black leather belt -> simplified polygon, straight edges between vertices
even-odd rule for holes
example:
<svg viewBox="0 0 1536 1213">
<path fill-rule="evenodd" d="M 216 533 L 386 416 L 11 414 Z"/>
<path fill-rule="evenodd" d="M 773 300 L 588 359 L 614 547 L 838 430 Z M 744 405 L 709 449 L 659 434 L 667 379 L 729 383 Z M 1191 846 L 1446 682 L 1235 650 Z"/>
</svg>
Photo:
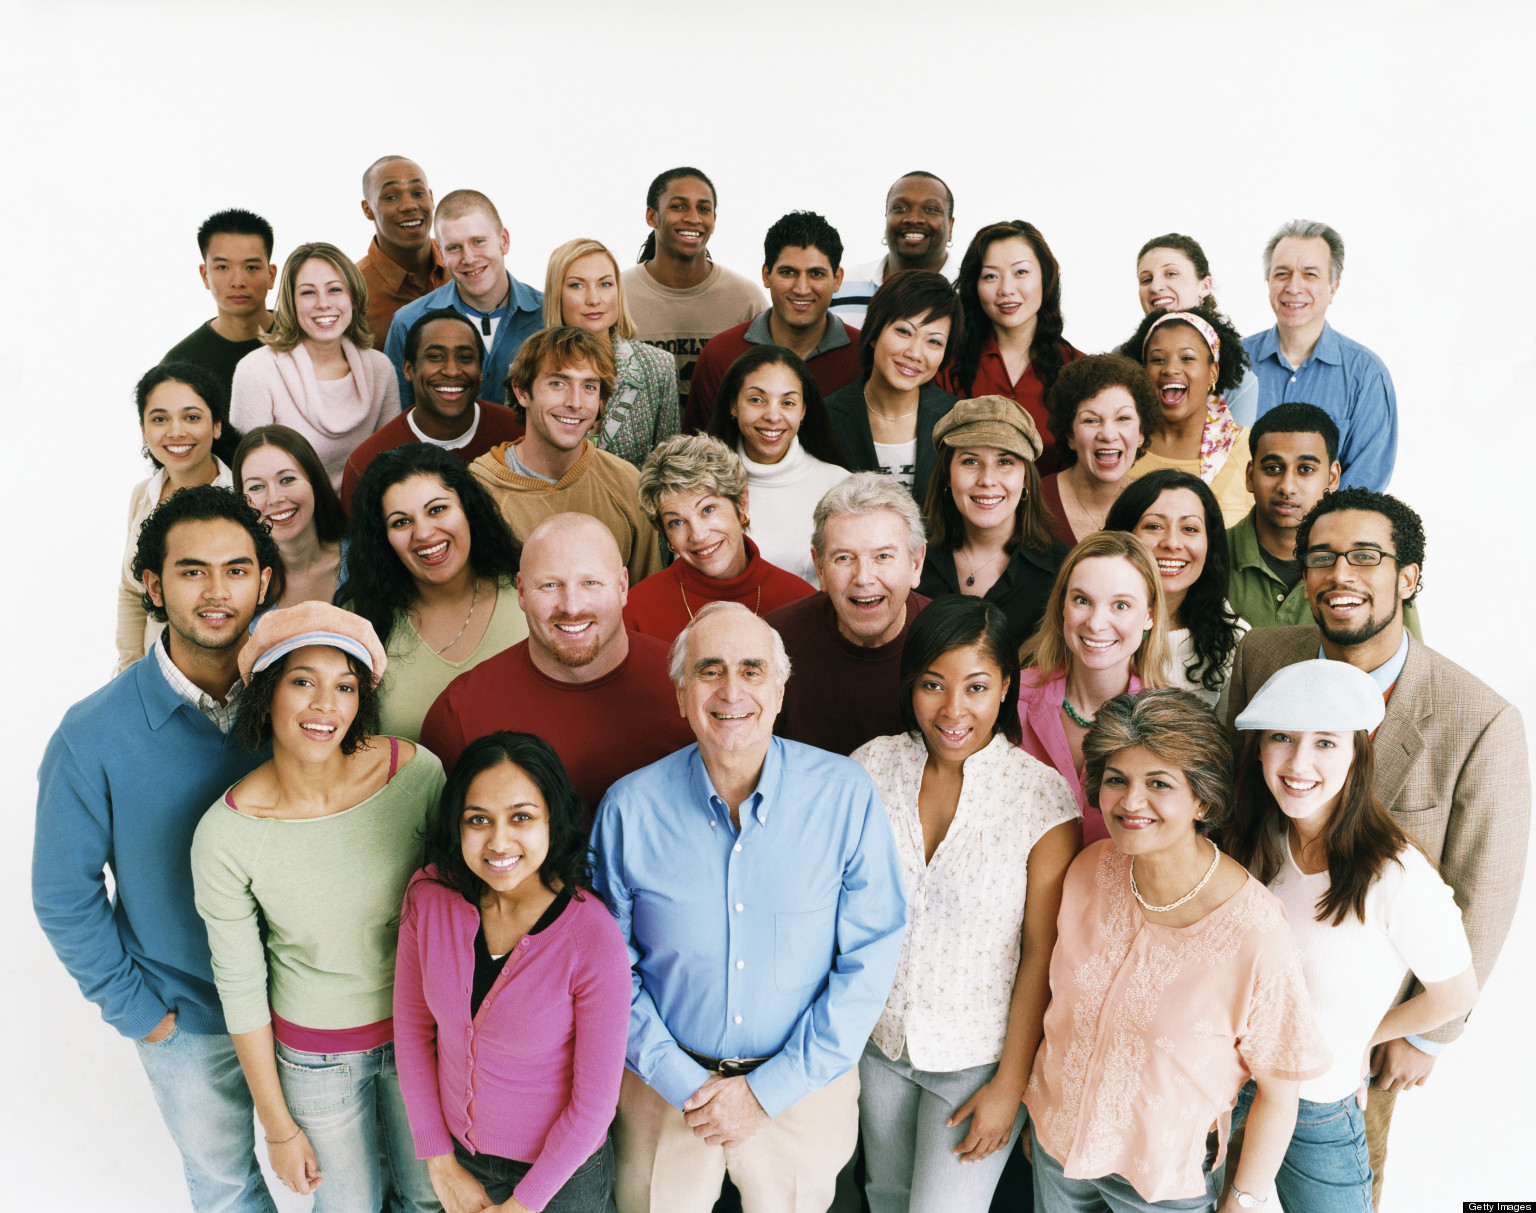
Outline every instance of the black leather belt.
<svg viewBox="0 0 1536 1213">
<path fill-rule="evenodd" d="M 733 1077 L 749 1074 L 764 1064 L 770 1058 L 735 1058 L 723 1059 L 710 1057 L 683 1047 L 683 1052 L 707 1070 L 725 1077 Z"/>
</svg>

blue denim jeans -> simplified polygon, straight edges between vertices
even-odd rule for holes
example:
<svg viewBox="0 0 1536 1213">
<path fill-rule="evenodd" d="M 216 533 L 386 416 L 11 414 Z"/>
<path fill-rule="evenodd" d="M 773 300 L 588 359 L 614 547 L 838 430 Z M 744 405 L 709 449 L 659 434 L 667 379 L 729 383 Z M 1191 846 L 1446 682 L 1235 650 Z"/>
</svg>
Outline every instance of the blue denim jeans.
<svg viewBox="0 0 1536 1213">
<path fill-rule="evenodd" d="M 1295 1131 L 1275 1180 L 1280 1200 L 1286 1209 L 1305 1210 L 1309 1213 L 1372 1213 L 1372 1173 L 1368 1152 L 1364 1116 L 1353 1094 L 1342 1101 L 1322 1103 L 1300 1099 Z M 1233 1116 L 1234 1130 L 1244 1122 L 1257 1090 L 1251 1082 L 1242 1089 Z"/>
<path fill-rule="evenodd" d="M 1223 1168 L 1206 1172 L 1207 1192 L 1205 1196 L 1150 1202 L 1144 1200 L 1129 1181 L 1117 1174 L 1082 1180 L 1065 1178 L 1062 1164 L 1048 1153 L 1033 1134 L 1031 1126 L 1035 1210 L 1039 1213 L 1149 1213 L 1162 1210 L 1176 1210 L 1191 1213 L 1214 1213 L 1222 1184 Z M 1295 1206 L 1299 1213 L 1305 1207 Z"/>
<path fill-rule="evenodd" d="M 945 1126 L 949 1116 L 996 1074 L 996 1063 L 952 1072 L 930 1072 L 914 1069 L 906 1051 L 893 1063 L 871 1041 L 861 1057 L 859 1106 L 866 1175 L 865 1191 L 871 1213 L 985 1213 L 1027 1114 L 1020 1103 L 1006 1146 L 977 1163 L 961 1163 L 953 1151 L 971 1131 L 970 1118 L 953 1128 Z"/>
<path fill-rule="evenodd" d="M 313 1213 L 378 1213 L 391 1186 L 407 1210 L 441 1213 L 425 1162 L 417 1160 L 395 1064 L 392 1042 L 364 1052 L 318 1054 L 293 1049 L 276 1043 L 277 1066 L 288 1110 L 306 1134 L 324 1180 L 314 1192 Z"/>
<path fill-rule="evenodd" d="M 605 1140 L 602 1146 L 581 1165 L 544 1207 L 544 1213 L 606 1213 L 614 1208 L 612 1197 L 615 1175 L 614 1155 L 611 1141 Z M 511 1198 L 516 1186 L 532 1167 L 531 1163 L 485 1154 L 472 1154 L 456 1139 L 454 1152 L 458 1162 L 482 1184 L 490 1200 L 498 1205 Z"/>
<path fill-rule="evenodd" d="M 232 1044 L 228 1035 L 197 1035 L 175 1027 L 167 1038 L 154 1043 L 136 1042 L 138 1053 L 165 1123 L 181 1155 L 192 1206 L 198 1213 L 274 1213 L 275 1207 L 262 1176 L 256 1152 L 253 1103 Z"/>
</svg>

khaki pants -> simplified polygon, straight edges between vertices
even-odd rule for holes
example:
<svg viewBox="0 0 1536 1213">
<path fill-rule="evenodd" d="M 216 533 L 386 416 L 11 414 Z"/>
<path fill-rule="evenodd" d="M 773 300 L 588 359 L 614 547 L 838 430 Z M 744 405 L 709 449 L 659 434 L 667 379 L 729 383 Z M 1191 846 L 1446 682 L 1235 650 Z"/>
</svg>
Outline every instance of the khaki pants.
<svg viewBox="0 0 1536 1213">
<path fill-rule="evenodd" d="M 792 1105 L 741 1146 L 710 1146 L 694 1134 L 682 1115 L 627 1068 L 623 1074 L 614 1134 L 617 1174 L 615 1193 L 619 1213 L 710 1213 L 727 1172 L 740 1193 L 744 1213 L 823 1213 L 832 1202 L 839 1170 L 852 1154 L 857 1139 L 859 1082 L 856 1068 Z"/>
<path fill-rule="evenodd" d="M 1387 1153 L 1387 1138 L 1395 1105 L 1396 1093 L 1384 1091 L 1373 1086 L 1368 1089 L 1367 1103 L 1364 1113 L 1368 1154 L 1373 1173 L 1372 1190 L 1373 1205 L 1379 1210 L 1381 1206 L 1381 1196 L 1384 1170 Z"/>
</svg>

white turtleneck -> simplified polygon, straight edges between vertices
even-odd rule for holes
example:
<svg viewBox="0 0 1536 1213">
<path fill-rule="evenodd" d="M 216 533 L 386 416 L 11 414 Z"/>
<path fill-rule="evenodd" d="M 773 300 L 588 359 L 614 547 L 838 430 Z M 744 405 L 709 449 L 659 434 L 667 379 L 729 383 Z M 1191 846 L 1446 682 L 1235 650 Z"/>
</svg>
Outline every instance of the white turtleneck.
<svg viewBox="0 0 1536 1213">
<path fill-rule="evenodd" d="M 770 465 L 753 462 L 740 444 L 737 449 L 749 477 L 748 532 L 759 547 L 760 555 L 774 565 L 799 576 L 820 588 L 811 554 L 814 508 L 826 491 L 849 475 L 845 469 L 822 461 L 805 451 L 795 436 L 781 462 Z"/>
</svg>

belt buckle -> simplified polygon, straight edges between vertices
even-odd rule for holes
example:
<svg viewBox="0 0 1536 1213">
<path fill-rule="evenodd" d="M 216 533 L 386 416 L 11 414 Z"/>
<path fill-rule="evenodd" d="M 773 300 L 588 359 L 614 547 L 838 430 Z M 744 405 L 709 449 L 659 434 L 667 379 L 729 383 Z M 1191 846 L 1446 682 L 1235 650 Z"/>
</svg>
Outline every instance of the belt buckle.
<svg viewBox="0 0 1536 1213">
<path fill-rule="evenodd" d="M 743 1076 L 752 1072 L 753 1067 L 749 1059 L 734 1057 L 736 1058 L 720 1059 L 718 1072 L 724 1077 L 730 1077 Z"/>
</svg>

